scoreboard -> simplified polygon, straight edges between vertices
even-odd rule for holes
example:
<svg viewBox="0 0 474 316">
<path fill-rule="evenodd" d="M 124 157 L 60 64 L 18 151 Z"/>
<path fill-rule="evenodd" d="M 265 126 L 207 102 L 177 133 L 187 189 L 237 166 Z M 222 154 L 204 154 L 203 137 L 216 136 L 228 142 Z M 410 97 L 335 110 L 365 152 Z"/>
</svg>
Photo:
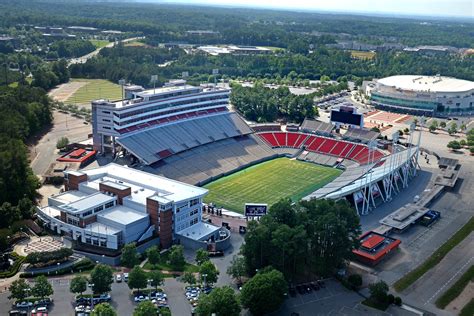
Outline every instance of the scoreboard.
<svg viewBox="0 0 474 316">
<path fill-rule="evenodd" d="M 245 216 L 250 217 L 260 217 L 267 214 L 268 204 L 262 204 L 250 203 L 246 203 L 245 206 Z"/>
</svg>

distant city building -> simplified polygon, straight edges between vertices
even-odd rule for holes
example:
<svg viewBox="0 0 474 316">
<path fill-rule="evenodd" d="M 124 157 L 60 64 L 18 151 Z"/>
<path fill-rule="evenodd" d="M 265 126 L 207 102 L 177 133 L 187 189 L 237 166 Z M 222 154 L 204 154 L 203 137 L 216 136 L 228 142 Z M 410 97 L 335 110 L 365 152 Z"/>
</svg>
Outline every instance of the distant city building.
<svg viewBox="0 0 474 316">
<path fill-rule="evenodd" d="M 158 237 L 162 248 L 168 248 L 176 240 L 182 238 L 186 240 L 205 241 L 218 240 L 221 233 L 219 227 L 201 222 L 203 196 L 207 194 L 208 190 L 166 178 L 116 164 L 110 164 L 96 169 L 77 171 L 64 170 L 66 191 L 48 198 L 48 206 L 39 208 L 37 214 L 46 226 L 58 233 L 63 233 L 71 237 L 75 241 L 92 246 L 115 250 L 127 243 L 144 241 L 154 237 Z"/>
<path fill-rule="evenodd" d="M 459 52 L 459 49 L 454 47 L 446 46 L 431 46 L 426 45 L 422 46 L 412 47 L 407 47 L 403 49 L 405 52 L 420 53 L 429 55 L 442 54 L 455 53 Z"/>
<path fill-rule="evenodd" d="M 53 37 L 70 38 L 74 38 L 77 36 L 75 35 L 69 34 L 65 32 L 63 28 L 59 27 L 50 27 L 48 26 L 44 27 L 40 26 L 36 26 L 33 28 L 37 31 L 41 32 L 44 37 Z"/>
<path fill-rule="evenodd" d="M 474 82 L 447 77 L 438 76 L 427 76 L 399 75 L 376 80 L 372 82 L 365 82 L 363 86 L 365 93 L 370 97 L 372 104 L 379 108 L 391 110 L 395 111 L 410 112 L 421 114 L 431 114 L 436 113 L 441 114 L 458 113 L 456 114 L 471 113 L 474 109 Z"/>
<path fill-rule="evenodd" d="M 244 55 L 267 54 L 272 53 L 272 50 L 264 47 L 250 46 L 244 46 L 229 45 L 225 46 L 202 46 L 198 47 L 198 49 L 212 55 L 216 56 L 221 54 Z"/>
<path fill-rule="evenodd" d="M 139 86 L 133 86 L 125 87 L 126 99 L 117 101 L 98 100 L 92 101 L 92 125 L 94 149 L 102 153 L 107 152 L 115 152 L 116 144 L 116 139 L 141 131 L 151 129 L 180 120 L 181 121 L 226 111 L 229 102 L 230 90 L 209 85 L 194 86 L 186 84 L 186 80 L 174 80 L 159 88 L 146 90 Z M 149 157 L 148 163 L 154 162 L 154 157 Z"/>
<path fill-rule="evenodd" d="M 70 26 L 66 28 L 69 29 L 67 30 L 81 32 L 85 32 L 89 33 L 98 32 L 99 30 L 98 28 L 82 26 Z"/>
</svg>

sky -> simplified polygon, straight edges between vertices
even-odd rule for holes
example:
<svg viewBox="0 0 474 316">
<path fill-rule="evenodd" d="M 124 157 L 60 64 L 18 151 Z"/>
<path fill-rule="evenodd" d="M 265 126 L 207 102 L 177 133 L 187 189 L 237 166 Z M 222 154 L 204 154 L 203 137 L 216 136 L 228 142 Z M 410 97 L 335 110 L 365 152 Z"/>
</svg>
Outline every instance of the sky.
<svg viewBox="0 0 474 316">
<path fill-rule="evenodd" d="M 272 0 L 164 0 L 168 2 L 196 4 L 227 5 L 232 6 L 264 7 L 278 9 L 306 10 L 367 13 L 395 14 L 408 15 L 447 16 L 458 17 L 470 17 L 474 19 L 474 0 L 282 0 L 278 1 Z"/>
</svg>

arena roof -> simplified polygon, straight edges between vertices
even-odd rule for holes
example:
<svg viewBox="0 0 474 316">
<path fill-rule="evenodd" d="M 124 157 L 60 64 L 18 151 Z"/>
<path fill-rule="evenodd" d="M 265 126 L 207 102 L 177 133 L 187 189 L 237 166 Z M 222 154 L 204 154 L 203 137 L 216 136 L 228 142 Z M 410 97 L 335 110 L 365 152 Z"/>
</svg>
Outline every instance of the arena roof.
<svg viewBox="0 0 474 316">
<path fill-rule="evenodd" d="M 474 89 L 474 82 L 450 77 L 436 76 L 427 76 L 405 75 L 400 75 L 398 76 L 393 76 L 380 79 L 377 82 L 382 85 L 395 87 L 403 90 L 439 92 L 466 92 Z"/>
</svg>

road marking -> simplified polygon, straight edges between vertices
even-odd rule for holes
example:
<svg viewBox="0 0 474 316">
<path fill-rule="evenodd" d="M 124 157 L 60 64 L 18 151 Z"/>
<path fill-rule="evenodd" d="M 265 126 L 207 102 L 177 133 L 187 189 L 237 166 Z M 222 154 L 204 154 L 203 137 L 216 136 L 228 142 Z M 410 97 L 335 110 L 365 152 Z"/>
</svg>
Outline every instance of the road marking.
<svg viewBox="0 0 474 316">
<path fill-rule="evenodd" d="M 467 265 L 469 265 L 472 260 L 474 260 L 474 256 L 472 256 L 454 275 L 441 287 L 436 291 L 434 295 L 429 298 L 424 304 L 425 305 L 426 305 L 435 297 L 445 288 L 446 288 L 449 283 L 455 278 L 465 269 Z"/>
</svg>

